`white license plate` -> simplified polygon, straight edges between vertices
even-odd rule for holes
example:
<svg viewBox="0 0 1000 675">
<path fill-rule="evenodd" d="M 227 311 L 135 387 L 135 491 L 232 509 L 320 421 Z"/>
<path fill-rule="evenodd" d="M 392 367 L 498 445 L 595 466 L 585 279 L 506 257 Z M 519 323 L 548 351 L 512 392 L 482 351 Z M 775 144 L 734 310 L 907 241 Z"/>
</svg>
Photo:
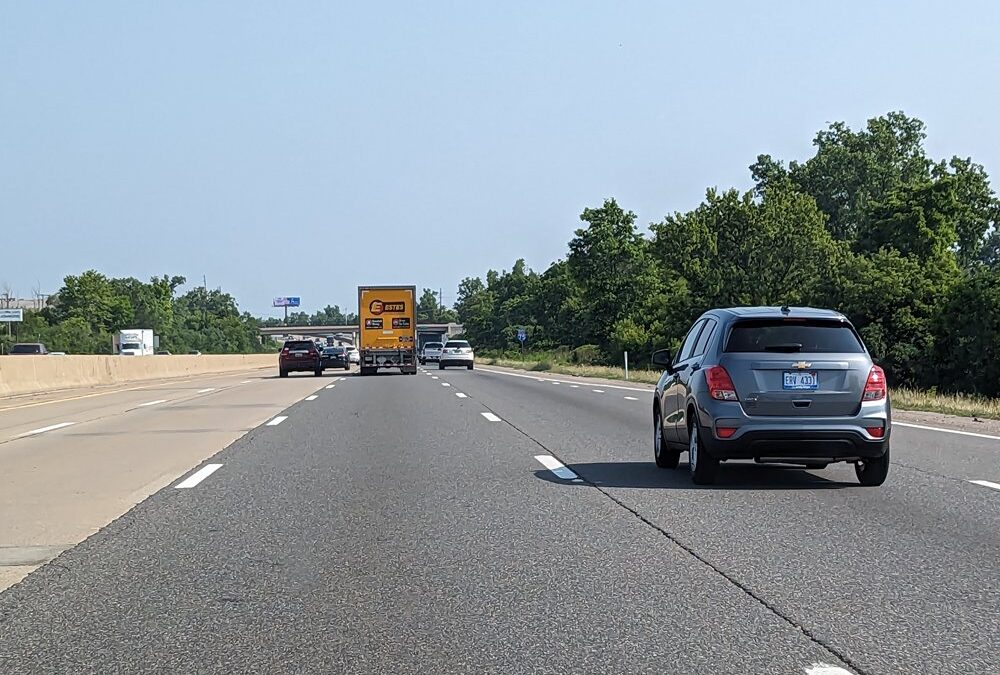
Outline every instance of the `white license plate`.
<svg viewBox="0 0 1000 675">
<path fill-rule="evenodd" d="M 785 371 L 783 374 L 783 388 L 786 390 L 816 390 L 818 387 L 818 373 L 814 371 Z"/>
</svg>

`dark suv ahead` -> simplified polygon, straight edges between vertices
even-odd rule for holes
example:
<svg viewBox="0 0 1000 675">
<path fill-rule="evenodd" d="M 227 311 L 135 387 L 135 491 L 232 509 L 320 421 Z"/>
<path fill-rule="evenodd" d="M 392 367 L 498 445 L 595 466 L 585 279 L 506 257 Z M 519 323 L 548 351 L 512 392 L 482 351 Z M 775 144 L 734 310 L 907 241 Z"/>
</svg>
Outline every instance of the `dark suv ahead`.
<svg viewBox="0 0 1000 675">
<path fill-rule="evenodd" d="M 312 371 L 317 376 L 321 376 L 323 372 L 320 353 L 315 343 L 307 340 L 290 340 L 285 343 L 279 355 L 279 377 L 287 377 L 289 372 L 304 371 Z"/>
<path fill-rule="evenodd" d="M 699 485 L 713 482 L 720 460 L 739 459 L 800 465 L 819 470 L 834 462 L 853 462 L 861 485 L 880 486 L 888 476 L 891 409 L 884 371 L 873 362 L 858 333 L 843 315 L 825 309 L 758 307 L 711 310 L 702 315 L 691 328 L 675 356 L 665 350 L 654 353 L 653 362 L 667 369 L 658 382 L 653 400 L 654 450 L 657 466 L 675 469 L 681 452 L 687 449 L 692 480 Z"/>
</svg>

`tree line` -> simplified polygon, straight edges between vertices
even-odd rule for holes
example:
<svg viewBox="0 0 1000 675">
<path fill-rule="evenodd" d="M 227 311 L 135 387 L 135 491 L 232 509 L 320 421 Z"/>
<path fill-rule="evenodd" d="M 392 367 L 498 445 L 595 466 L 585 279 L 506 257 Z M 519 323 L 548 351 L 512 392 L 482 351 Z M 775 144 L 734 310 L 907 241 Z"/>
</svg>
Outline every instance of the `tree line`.
<svg viewBox="0 0 1000 675">
<path fill-rule="evenodd" d="M 749 191 L 708 189 L 704 200 L 692 211 L 671 213 L 640 233 L 635 214 L 608 198 L 600 207 L 584 209 L 566 255 L 539 274 L 517 260 L 510 271 L 489 271 L 484 278 L 463 279 L 455 308 L 468 336 L 481 349 L 508 351 L 518 348 L 517 330 L 524 327 L 531 349 L 583 353 L 598 361 L 617 364 L 626 349 L 635 360 L 647 358 L 657 348 L 675 348 L 698 314 L 715 306 L 808 305 L 838 309 L 854 322 L 873 355 L 896 385 L 1000 396 L 1000 204 L 983 167 L 969 158 L 931 159 L 924 148 L 925 126 L 920 120 L 895 112 L 872 119 L 858 131 L 838 121 L 814 136 L 814 154 L 806 160 L 785 162 L 763 154 L 749 167 L 755 186 Z"/>
<path fill-rule="evenodd" d="M 220 289 L 194 288 L 182 294 L 177 290 L 187 282 L 183 276 L 154 276 L 147 283 L 135 278 L 110 278 L 92 269 L 80 274 L 65 277 L 63 285 L 41 309 L 26 309 L 23 323 L 14 324 L 10 335 L 0 332 L 0 353 L 8 353 L 11 344 L 19 341 L 42 342 L 52 351 L 61 351 L 71 354 L 113 354 L 113 335 L 123 328 L 149 328 L 160 338 L 160 350 L 181 354 L 196 350 L 205 353 L 250 353 L 275 351 L 279 346 L 270 339 L 261 339 L 259 327 L 358 325 L 358 313 L 344 313 L 337 304 L 312 313 L 290 312 L 286 323 L 283 318 L 262 319 L 240 311 L 234 297 Z M 424 289 L 416 309 L 418 322 L 445 323 L 458 321 L 455 311 L 442 306 L 438 297 L 431 289 Z M 11 291 L 0 297 L 0 306 L 6 306 L 14 298 Z"/>
<path fill-rule="evenodd" d="M 0 335 L 4 354 L 15 341 L 42 341 L 50 350 L 76 354 L 113 354 L 112 335 L 124 328 L 152 329 L 160 338 L 159 349 L 181 354 L 195 350 L 207 353 L 248 353 L 273 351 L 277 346 L 269 340 L 262 341 L 257 330 L 263 322 L 246 312 L 240 312 L 234 297 L 220 289 L 194 288 L 180 295 L 177 290 L 187 282 L 183 276 L 152 277 L 147 283 L 135 278 L 109 278 L 94 270 L 65 277 L 63 285 L 41 310 L 25 310 L 23 323 L 13 325 L 16 333 Z"/>
</svg>

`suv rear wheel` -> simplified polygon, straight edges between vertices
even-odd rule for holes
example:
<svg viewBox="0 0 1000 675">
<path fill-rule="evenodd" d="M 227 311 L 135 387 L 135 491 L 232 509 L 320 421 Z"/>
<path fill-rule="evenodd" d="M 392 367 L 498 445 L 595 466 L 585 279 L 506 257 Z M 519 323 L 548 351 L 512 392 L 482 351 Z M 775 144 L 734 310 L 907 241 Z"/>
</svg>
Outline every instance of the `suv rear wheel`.
<svg viewBox="0 0 1000 675">
<path fill-rule="evenodd" d="M 697 419 L 693 418 L 689 422 L 689 467 L 693 483 L 700 485 L 708 485 L 714 483 L 719 463 L 717 459 L 708 454 L 704 449 L 700 436 L 700 425 Z"/>
<path fill-rule="evenodd" d="M 855 465 L 856 472 L 860 485 L 873 487 L 882 485 L 886 480 L 889 468 L 890 460 L 890 453 L 888 447 L 885 453 L 881 458 L 863 460 Z"/>
</svg>

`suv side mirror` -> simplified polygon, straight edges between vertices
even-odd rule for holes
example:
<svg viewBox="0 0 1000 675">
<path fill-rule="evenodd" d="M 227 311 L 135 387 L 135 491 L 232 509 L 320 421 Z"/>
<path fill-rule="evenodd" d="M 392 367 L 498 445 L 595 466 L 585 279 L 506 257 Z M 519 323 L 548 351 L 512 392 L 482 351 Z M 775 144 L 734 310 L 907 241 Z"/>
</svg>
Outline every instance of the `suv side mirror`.
<svg viewBox="0 0 1000 675">
<path fill-rule="evenodd" d="M 665 369 L 669 372 L 673 372 L 672 364 L 673 360 L 673 355 L 669 349 L 656 350 L 652 355 L 652 363 Z"/>
</svg>

